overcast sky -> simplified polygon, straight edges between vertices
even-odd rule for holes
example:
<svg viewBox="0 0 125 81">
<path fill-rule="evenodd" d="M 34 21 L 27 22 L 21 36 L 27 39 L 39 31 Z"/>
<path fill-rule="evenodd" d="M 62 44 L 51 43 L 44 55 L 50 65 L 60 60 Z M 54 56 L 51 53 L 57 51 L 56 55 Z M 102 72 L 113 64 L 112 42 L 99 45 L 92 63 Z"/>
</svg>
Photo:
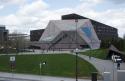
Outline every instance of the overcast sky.
<svg viewBox="0 0 125 81">
<path fill-rule="evenodd" d="M 14 31 L 18 31 L 24 33 L 28 33 L 31 31 L 29 30 L 40 29 L 45 28 L 49 21 L 50 20 L 56 20 L 61 19 L 61 15 L 72 13 L 76 13 L 89 18 L 99 21 L 108 25 L 110 25 L 118 29 L 119 31 L 119 36 L 122 37 L 125 32 L 125 0 L 0 0 L 0 24 L 2 25 L 6 25 L 10 32 Z"/>
</svg>

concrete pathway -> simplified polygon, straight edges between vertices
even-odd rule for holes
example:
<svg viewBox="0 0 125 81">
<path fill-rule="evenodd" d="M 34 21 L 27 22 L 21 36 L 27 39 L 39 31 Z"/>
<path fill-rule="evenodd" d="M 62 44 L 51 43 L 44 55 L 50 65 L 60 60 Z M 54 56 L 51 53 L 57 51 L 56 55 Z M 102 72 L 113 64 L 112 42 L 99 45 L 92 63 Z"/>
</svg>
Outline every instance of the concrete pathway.
<svg viewBox="0 0 125 81">
<path fill-rule="evenodd" d="M 5 55 L 34 55 L 47 54 L 63 54 L 61 53 L 71 54 L 72 52 L 68 50 L 54 51 L 52 51 L 48 50 L 50 51 L 44 50 L 45 51 L 41 50 L 34 50 L 34 52 L 25 52 L 15 53 L 9 54 L 11 53 L 7 54 L 0 54 L 0 56 Z M 83 49 L 85 50 L 80 50 L 80 52 L 84 52 L 90 49 Z"/>
<path fill-rule="evenodd" d="M 68 54 L 72 52 L 68 51 L 43 51 L 45 52 L 40 51 L 36 51 L 34 52 L 22 52 L 18 53 L 6 54 L 0 54 L 0 56 L 9 55 L 34 55 L 47 54 L 61 54 L 65 53 Z"/>
<path fill-rule="evenodd" d="M 92 57 L 91 58 L 91 59 L 87 56 L 80 54 L 78 56 L 87 61 L 94 65 L 99 72 L 99 73 L 103 75 L 104 72 L 111 72 L 111 80 L 113 81 L 117 81 L 117 76 L 116 78 L 117 74 L 117 64 L 112 62 L 111 60 L 103 60 Z M 125 70 L 125 63 L 121 63 L 121 70 Z M 74 55 L 75 55 L 75 54 L 74 53 Z"/>
<path fill-rule="evenodd" d="M 76 81 L 75 78 L 71 78 L 59 77 L 46 76 L 32 75 L 24 74 L 10 73 L 0 72 L 0 81 Z M 82 79 L 78 79 L 78 81 L 90 81 L 92 80 Z"/>
</svg>

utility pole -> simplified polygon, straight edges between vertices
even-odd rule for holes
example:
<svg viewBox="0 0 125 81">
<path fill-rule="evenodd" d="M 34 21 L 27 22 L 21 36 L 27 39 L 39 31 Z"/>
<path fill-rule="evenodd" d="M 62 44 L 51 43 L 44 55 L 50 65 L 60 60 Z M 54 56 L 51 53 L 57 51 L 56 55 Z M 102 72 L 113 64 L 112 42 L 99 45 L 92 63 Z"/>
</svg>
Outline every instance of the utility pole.
<svg viewBox="0 0 125 81">
<path fill-rule="evenodd" d="M 76 77 L 76 81 L 78 81 L 78 50 L 77 45 L 78 47 L 77 42 L 77 27 L 78 19 L 75 19 L 76 27 L 76 37 L 75 35 L 76 39 L 76 47 L 75 51 L 76 55 L 76 74 L 75 72 Z"/>
</svg>

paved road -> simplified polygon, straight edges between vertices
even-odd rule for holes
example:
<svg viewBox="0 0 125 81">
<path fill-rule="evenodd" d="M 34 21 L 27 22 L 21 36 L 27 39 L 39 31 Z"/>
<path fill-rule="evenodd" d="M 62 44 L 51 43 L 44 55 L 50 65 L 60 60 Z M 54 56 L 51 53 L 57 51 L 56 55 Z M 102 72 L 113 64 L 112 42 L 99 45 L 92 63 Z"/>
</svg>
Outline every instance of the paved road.
<svg viewBox="0 0 125 81">
<path fill-rule="evenodd" d="M 35 51 L 37 52 L 22 52 L 15 54 L 17 53 L 7 54 L 0 54 L 0 56 L 7 55 L 34 55 L 47 54 L 60 54 L 65 53 L 69 54 L 71 52 L 69 51 L 43 51 L 45 52 L 39 51 Z"/>
<path fill-rule="evenodd" d="M 45 76 L 33 75 L 19 74 L 14 74 L 10 73 L 0 72 L 0 81 L 77 81 L 73 78 L 69 78 L 61 77 L 57 77 Z M 77 80 L 80 81 L 90 81 L 92 80 L 82 79 Z"/>
<path fill-rule="evenodd" d="M 78 55 L 78 56 L 84 59 L 94 65 L 99 72 L 99 73 L 103 75 L 104 72 L 111 72 L 111 80 L 114 81 L 112 80 L 117 81 L 117 76 L 116 78 L 117 74 L 117 64 L 112 62 L 113 61 L 107 60 L 103 60 L 92 57 L 90 60 L 89 57 L 81 54 Z M 125 63 L 121 63 L 121 70 L 125 70 Z"/>
<path fill-rule="evenodd" d="M 16 53 L 8 54 L 0 54 L 0 56 L 5 55 L 31 55 L 44 54 L 60 54 L 64 53 L 71 54 L 71 51 L 66 50 L 60 51 L 51 51 L 43 50 L 45 51 L 41 50 L 36 50 L 33 52 L 21 52 L 17 54 Z M 83 49 L 85 50 L 80 50 L 80 52 L 83 52 L 88 50 L 90 49 Z"/>
</svg>

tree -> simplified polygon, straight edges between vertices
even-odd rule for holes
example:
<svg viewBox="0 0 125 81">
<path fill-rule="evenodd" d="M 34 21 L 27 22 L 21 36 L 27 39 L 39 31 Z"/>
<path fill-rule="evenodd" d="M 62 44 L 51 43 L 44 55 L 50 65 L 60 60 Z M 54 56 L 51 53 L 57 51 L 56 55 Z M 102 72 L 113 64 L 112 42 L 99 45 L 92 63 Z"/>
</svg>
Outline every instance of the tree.
<svg viewBox="0 0 125 81">
<path fill-rule="evenodd" d="M 124 33 L 123 38 L 125 41 L 125 35 Z"/>
<path fill-rule="evenodd" d="M 125 33 L 123 37 L 124 45 L 123 43 L 124 47 L 124 52 L 125 50 Z"/>
<path fill-rule="evenodd" d="M 15 51 L 18 52 L 26 48 L 26 46 L 27 38 L 26 40 L 27 35 L 25 34 L 20 33 L 15 31 L 16 32 L 11 33 L 9 37 L 8 43 L 8 47 L 12 49 L 13 49 L 17 50 Z"/>
<path fill-rule="evenodd" d="M 113 45 L 120 50 L 123 51 L 125 50 L 125 39 L 121 38 L 114 39 L 112 38 L 113 39 L 108 39 L 102 40 L 101 44 L 101 48 L 110 48 L 108 47 L 112 44 Z"/>
</svg>

